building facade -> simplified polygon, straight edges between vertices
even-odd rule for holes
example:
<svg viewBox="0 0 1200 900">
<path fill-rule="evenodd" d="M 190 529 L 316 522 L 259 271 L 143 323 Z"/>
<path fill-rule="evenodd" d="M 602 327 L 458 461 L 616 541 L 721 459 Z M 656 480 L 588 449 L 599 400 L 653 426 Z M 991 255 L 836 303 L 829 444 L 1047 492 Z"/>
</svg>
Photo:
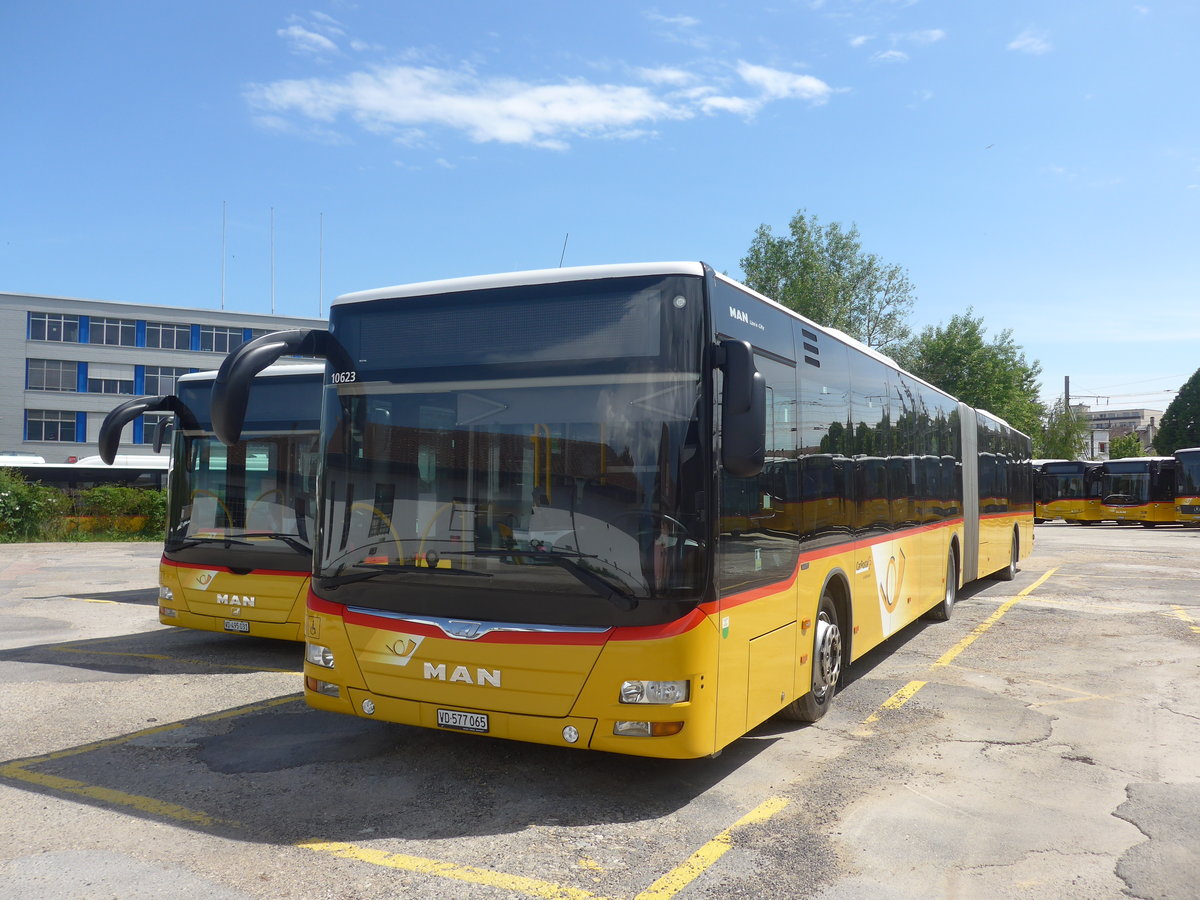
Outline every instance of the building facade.
<svg viewBox="0 0 1200 900">
<path fill-rule="evenodd" d="M 1093 433 L 1102 431 L 1107 432 L 1107 439 L 1112 440 L 1132 433 L 1137 435 L 1144 450 L 1149 451 L 1153 444 L 1163 412 L 1159 410 L 1141 408 L 1137 409 L 1115 409 L 1093 410 L 1087 407 L 1083 407 L 1089 428 Z"/>
<path fill-rule="evenodd" d="M 217 368 L 229 351 L 250 338 L 281 329 L 325 327 L 326 321 L 318 319 L 8 293 L 0 293 L 0 450 L 40 456 L 50 463 L 62 463 L 98 454 L 99 429 L 107 412 L 133 396 L 172 394 L 178 375 Z M 145 416 L 128 425 L 122 439 L 121 453 L 151 453 L 159 416 Z"/>
</svg>

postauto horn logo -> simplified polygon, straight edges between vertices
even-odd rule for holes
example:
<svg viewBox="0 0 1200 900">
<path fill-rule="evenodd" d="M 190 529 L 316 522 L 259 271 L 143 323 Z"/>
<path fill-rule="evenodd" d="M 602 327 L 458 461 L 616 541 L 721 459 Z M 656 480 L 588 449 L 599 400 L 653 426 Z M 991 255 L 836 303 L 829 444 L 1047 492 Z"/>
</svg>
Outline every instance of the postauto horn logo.
<svg viewBox="0 0 1200 900">
<path fill-rule="evenodd" d="M 396 664 L 403 666 L 407 665 L 423 641 L 425 637 L 405 634 L 401 634 L 396 636 L 392 643 L 385 645 L 387 650 L 396 656 Z"/>
</svg>

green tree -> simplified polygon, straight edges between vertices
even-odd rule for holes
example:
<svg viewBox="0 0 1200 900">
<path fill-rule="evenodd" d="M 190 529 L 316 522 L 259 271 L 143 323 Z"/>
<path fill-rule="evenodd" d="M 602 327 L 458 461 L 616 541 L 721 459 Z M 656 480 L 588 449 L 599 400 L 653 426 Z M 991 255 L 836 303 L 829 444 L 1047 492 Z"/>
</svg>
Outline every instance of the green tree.
<svg viewBox="0 0 1200 900">
<path fill-rule="evenodd" d="M 945 326 L 927 327 L 912 341 L 895 349 L 893 354 L 902 366 L 969 405 L 993 413 L 1026 434 L 1037 434 L 1047 411 L 1038 398 L 1041 363 L 1027 361 L 1021 347 L 1014 342 L 1010 328 L 987 341 L 983 317 L 973 315 L 973 307 L 964 312 L 953 316 Z"/>
<path fill-rule="evenodd" d="M 1118 459 L 1130 457 L 1139 457 L 1145 455 L 1145 451 L 1137 434 L 1133 432 L 1111 439 L 1109 443 L 1109 459 Z"/>
<path fill-rule="evenodd" d="M 1178 449 L 1200 446 L 1200 369 L 1198 369 L 1183 386 L 1178 394 L 1161 417 L 1159 430 L 1154 440 L 1154 448 L 1161 455 L 1171 455 Z"/>
<path fill-rule="evenodd" d="M 911 333 L 906 322 L 914 304 L 914 287 L 902 267 L 884 262 L 874 253 L 864 253 L 856 225 L 847 230 L 835 222 L 823 227 L 817 217 L 799 210 L 789 223 L 788 236 L 775 237 L 768 225 L 759 226 L 746 256 L 740 262 L 746 285 L 822 325 L 838 329 L 875 348 L 885 349 L 906 340 Z"/>
<path fill-rule="evenodd" d="M 1073 460 L 1085 458 L 1088 454 L 1087 440 L 1089 432 L 1087 420 L 1073 410 L 1065 408 L 1060 398 L 1048 412 L 1041 427 L 1033 435 L 1035 457 L 1046 459 L 1062 459 Z"/>
</svg>

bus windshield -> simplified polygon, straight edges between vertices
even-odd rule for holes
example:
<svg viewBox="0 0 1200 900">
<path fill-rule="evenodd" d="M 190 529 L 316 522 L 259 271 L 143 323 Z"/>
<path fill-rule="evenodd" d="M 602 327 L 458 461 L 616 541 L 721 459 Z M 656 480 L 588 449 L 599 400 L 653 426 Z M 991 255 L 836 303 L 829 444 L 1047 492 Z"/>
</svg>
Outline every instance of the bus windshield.
<svg viewBox="0 0 1200 900">
<path fill-rule="evenodd" d="M 1150 502 L 1150 473 L 1147 465 L 1136 463 L 1131 464 L 1115 463 L 1107 463 L 1105 467 L 1102 484 L 1102 496 L 1104 504 L 1113 505 L 1140 505 Z"/>
<path fill-rule="evenodd" d="M 212 562 L 213 550 L 220 547 L 222 563 L 232 568 L 279 569 L 285 571 L 308 571 L 311 557 L 313 475 L 318 442 L 316 431 L 248 438 L 228 448 L 210 434 L 176 434 L 176 466 L 172 474 L 165 551 L 174 559 Z"/>
<path fill-rule="evenodd" d="M 1047 463 L 1043 465 L 1041 481 L 1043 500 L 1047 502 L 1068 499 L 1085 499 L 1090 496 L 1085 476 L 1085 467 L 1083 463 L 1070 462 L 1066 463 Z"/>
<path fill-rule="evenodd" d="M 333 602 L 418 616 L 595 627 L 671 621 L 700 599 L 705 581 L 703 516 L 705 406 L 696 334 L 679 341 L 676 328 L 699 329 L 699 306 L 678 291 L 654 285 L 614 291 L 570 297 L 570 321 L 556 312 L 556 298 L 527 291 L 518 296 L 440 298 L 435 309 L 408 299 L 387 307 L 387 328 L 394 333 L 437 336 L 427 345 L 412 337 L 385 357 L 367 351 L 381 328 L 364 329 L 355 316 L 378 314 L 354 304 L 336 308 L 343 342 L 360 367 L 353 382 L 326 387 L 324 468 L 315 589 Z M 448 344 L 429 316 L 477 329 L 480 316 L 516 322 L 547 322 L 532 338 L 540 342 L 539 358 L 529 360 L 511 333 L 490 341 L 484 333 Z"/>
<path fill-rule="evenodd" d="M 1200 495 L 1200 451 L 1177 454 L 1177 493 L 1191 496 Z"/>
</svg>

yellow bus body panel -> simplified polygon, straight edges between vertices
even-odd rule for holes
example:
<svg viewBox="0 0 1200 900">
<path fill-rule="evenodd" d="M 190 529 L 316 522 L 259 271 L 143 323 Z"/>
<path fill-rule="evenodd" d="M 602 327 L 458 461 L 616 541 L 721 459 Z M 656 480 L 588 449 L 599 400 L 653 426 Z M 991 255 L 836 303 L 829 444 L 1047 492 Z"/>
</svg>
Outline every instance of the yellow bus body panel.
<svg viewBox="0 0 1200 900">
<path fill-rule="evenodd" d="M 173 600 L 159 599 L 159 620 L 162 624 L 200 630 L 295 641 L 303 641 L 302 626 L 309 583 L 309 575 L 276 571 L 260 572 L 256 570 L 241 576 L 219 566 L 204 567 L 186 566 L 164 561 L 160 563 L 160 583 L 171 590 Z M 248 628 L 229 625 L 233 622 L 245 623 Z"/>
<path fill-rule="evenodd" d="M 1093 522 L 1101 520 L 1100 500 L 1094 498 L 1090 499 L 1061 499 L 1037 504 L 1037 519 L 1062 519 L 1066 521 Z"/>
<path fill-rule="evenodd" d="M 1200 496 L 1180 496 L 1175 499 L 1176 511 L 1176 521 L 1185 524 L 1200 524 Z"/>
<path fill-rule="evenodd" d="M 493 632 L 473 640 L 449 637 L 433 624 L 348 609 L 310 596 L 305 628 L 308 642 L 328 648 L 335 660 L 332 668 L 305 661 L 306 701 L 314 708 L 422 727 L 438 728 L 438 709 L 487 715 L 487 736 L 661 758 L 692 758 L 713 754 L 811 690 L 814 625 L 822 592 L 830 582 L 838 583 L 833 592 L 850 603 L 850 621 L 842 623 L 855 660 L 942 601 L 951 542 L 962 539 L 962 522 L 909 529 L 899 534 L 802 555 L 789 581 L 729 595 L 668 625 L 590 633 Z M 623 681 L 689 681 L 688 700 L 670 705 L 620 703 Z M 1032 548 L 1032 517 L 1003 515 L 988 521 L 993 543 L 1004 546 L 987 565 L 1007 566 L 1016 522 L 1023 556 Z M 680 723 L 678 734 L 630 737 L 614 733 L 619 722 Z M 317 680 L 337 689 L 337 697 L 315 689 Z"/>
<path fill-rule="evenodd" d="M 1153 501 L 1148 503 L 1129 506 L 1122 506 L 1106 504 L 1102 506 L 1104 519 L 1120 522 L 1127 522 L 1161 524 L 1173 523 L 1177 521 L 1176 501 Z"/>
</svg>

